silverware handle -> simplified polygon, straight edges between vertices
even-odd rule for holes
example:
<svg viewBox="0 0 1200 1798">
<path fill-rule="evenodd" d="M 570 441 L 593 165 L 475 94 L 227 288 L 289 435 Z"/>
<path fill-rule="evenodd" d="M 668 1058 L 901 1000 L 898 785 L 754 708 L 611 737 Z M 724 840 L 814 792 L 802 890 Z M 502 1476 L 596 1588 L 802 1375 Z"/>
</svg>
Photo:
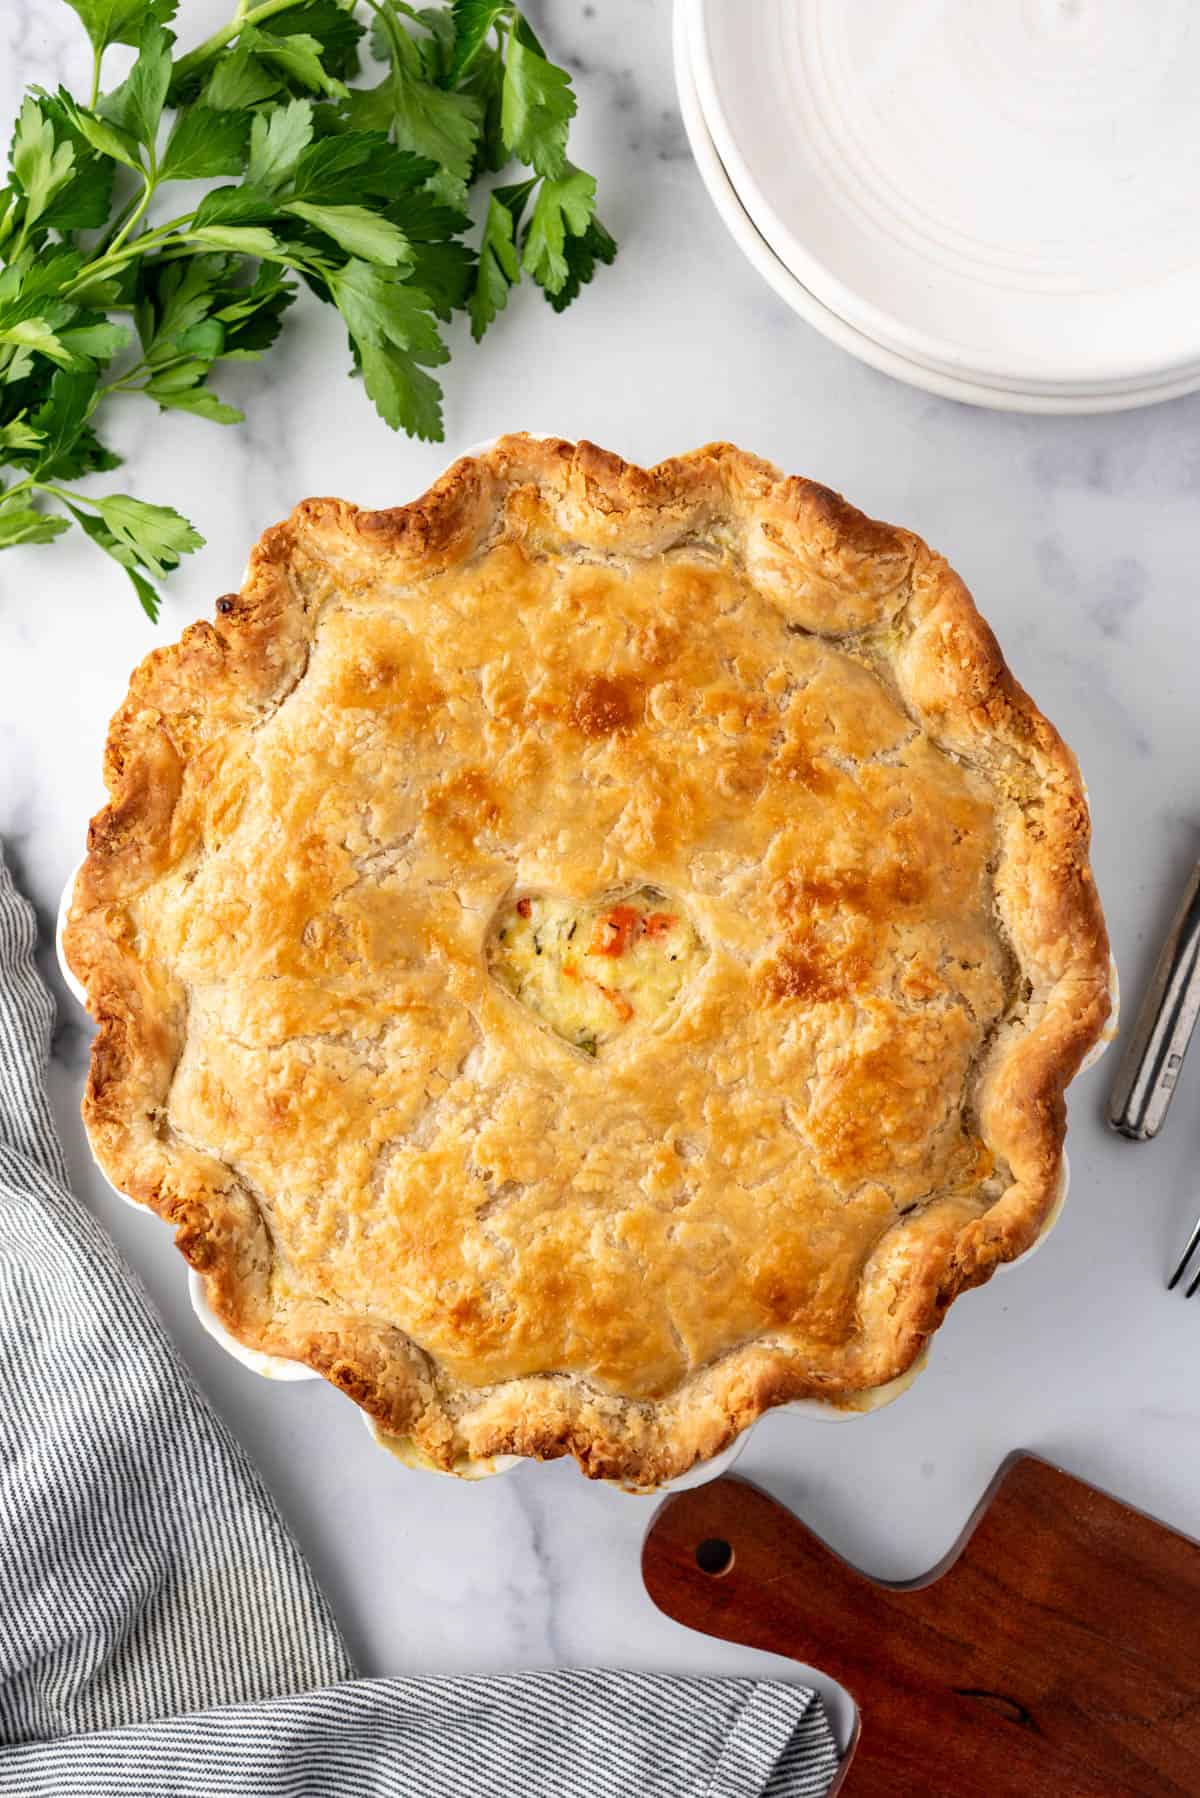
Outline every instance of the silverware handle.
<svg viewBox="0 0 1200 1798">
<path fill-rule="evenodd" d="M 1200 1014 L 1200 862 L 1193 869 L 1160 955 L 1133 1032 L 1119 1069 L 1111 1096 L 1109 1118 L 1113 1128 L 1135 1141 L 1153 1138 L 1165 1119 L 1183 1061 Z"/>
</svg>

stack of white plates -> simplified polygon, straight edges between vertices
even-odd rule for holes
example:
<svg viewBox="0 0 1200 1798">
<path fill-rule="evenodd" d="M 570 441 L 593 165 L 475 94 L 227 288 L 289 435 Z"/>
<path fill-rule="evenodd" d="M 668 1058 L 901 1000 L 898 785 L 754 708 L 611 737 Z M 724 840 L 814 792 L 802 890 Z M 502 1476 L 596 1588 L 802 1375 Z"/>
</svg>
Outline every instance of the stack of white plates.
<svg viewBox="0 0 1200 1798">
<path fill-rule="evenodd" d="M 864 361 L 919 387 L 982 406 L 1052 413 L 1100 412 L 1139 406 L 1200 388 L 1200 0 L 752 0 L 676 0 L 674 60 L 684 121 L 702 176 L 728 228 L 756 268 L 801 316 Z"/>
</svg>

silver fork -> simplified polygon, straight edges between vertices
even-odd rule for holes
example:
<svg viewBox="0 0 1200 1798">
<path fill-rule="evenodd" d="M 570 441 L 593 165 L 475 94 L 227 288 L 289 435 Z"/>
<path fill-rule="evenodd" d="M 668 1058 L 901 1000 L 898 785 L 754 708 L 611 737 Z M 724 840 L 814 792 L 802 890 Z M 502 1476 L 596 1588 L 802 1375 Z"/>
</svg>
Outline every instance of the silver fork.
<svg viewBox="0 0 1200 1798">
<path fill-rule="evenodd" d="M 1147 1141 L 1160 1130 L 1176 1088 L 1188 1046 L 1200 1017 L 1200 865 L 1193 868 L 1160 955 L 1111 1095 L 1109 1119 L 1113 1128 L 1135 1141 Z M 1184 1252 L 1167 1285 L 1168 1292 L 1178 1286 L 1200 1246 L 1200 1223 L 1198 1219 Z M 1200 1288 L 1200 1268 L 1198 1264 L 1184 1297 L 1191 1298 Z"/>
<path fill-rule="evenodd" d="M 1167 1290 L 1172 1291 L 1180 1282 L 1190 1261 L 1200 1246 L 1200 1220 L 1198 1220 L 1181 1259 L 1167 1284 Z M 1200 1288 L 1200 1263 L 1184 1294 L 1185 1299 L 1190 1299 Z"/>
<path fill-rule="evenodd" d="M 1109 1119 L 1113 1128 L 1133 1140 L 1144 1141 L 1156 1135 L 1164 1121 L 1200 1011 L 1200 862 L 1193 868 L 1160 954 L 1112 1090 Z"/>
</svg>

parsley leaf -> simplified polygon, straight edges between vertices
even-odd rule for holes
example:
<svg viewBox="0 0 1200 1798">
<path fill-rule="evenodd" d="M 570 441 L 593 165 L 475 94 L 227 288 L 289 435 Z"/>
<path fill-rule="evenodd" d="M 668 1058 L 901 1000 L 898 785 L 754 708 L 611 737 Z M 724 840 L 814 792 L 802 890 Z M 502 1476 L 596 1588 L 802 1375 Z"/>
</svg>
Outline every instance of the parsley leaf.
<svg viewBox="0 0 1200 1798">
<path fill-rule="evenodd" d="M 307 33 L 298 31 L 284 36 L 252 26 L 241 34 L 242 47 L 257 55 L 260 61 L 283 76 L 288 84 L 293 84 L 309 91 L 333 97 L 343 96 L 347 91 L 343 83 L 324 67 L 321 41 Z"/>
<path fill-rule="evenodd" d="M 151 624 L 157 624 L 160 598 L 148 575 L 160 581 L 189 553 L 203 546 L 203 537 L 169 505 L 149 505 L 124 493 L 114 493 L 103 500 L 63 500 L 72 517 L 94 543 L 123 568 Z M 95 512 L 84 511 L 83 507 L 95 507 Z"/>
<path fill-rule="evenodd" d="M 576 103 L 568 73 L 547 61 L 525 20 L 518 18 L 511 30 L 506 52 L 501 110 L 501 130 L 506 147 L 541 174 L 554 180 L 562 176 L 566 167 L 565 152 L 570 121 L 576 113 Z"/>
<path fill-rule="evenodd" d="M 251 122 L 242 111 L 220 111 L 197 102 L 179 114 L 167 142 L 158 170 L 159 181 L 207 178 L 239 174 L 243 168 Z"/>
<path fill-rule="evenodd" d="M 111 206 L 114 176 L 113 164 L 109 159 L 96 153 L 71 121 L 67 110 L 57 98 L 40 92 L 36 96 L 38 107 L 53 129 L 57 143 L 69 146 L 74 154 L 70 180 L 53 195 L 39 220 L 40 226 L 53 228 L 61 232 L 99 228 L 107 222 Z"/>
<path fill-rule="evenodd" d="M 66 0 L 83 23 L 95 49 L 100 52 L 113 43 L 137 44 L 147 17 L 161 25 L 169 23 L 177 11 L 178 0 Z"/>
<path fill-rule="evenodd" d="M 92 322 L 82 322 L 60 332 L 60 341 L 70 352 L 103 361 L 111 359 L 129 340 L 129 333 L 125 328 L 102 319 Z"/>
<path fill-rule="evenodd" d="M 150 621 L 157 622 L 160 599 L 147 574 L 160 581 L 178 564 L 183 555 L 203 546 L 204 539 L 174 508 L 148 504 L 127 495 L 117 494 L 102 498 L 63 502 L 87 535 L 125 570 Z M 94 507 L 96 516 L 83 510 L 83 506 Z"/>
<path fill-rule="evenodd" d="M 479 106 L 469 95 L 445 92 L 396 66 L 386 87 L 390 103 L 392 127 L 397 145 L 440 164 L 451 176 L 465 182 L 470 175 L 479 128 Z"/>
<path fill-rule="evenodd" d="M 360 363 L 367 390 L 383 420 L 394 429 L 402 429 L 425 441 L 441 441 L 444 436 L 440 386 L 418 366 L 417 358 L 385 343 L 379 346 L 363 345 L 360 350 Z"/>
<path fill-rule="evenodd" d="M 18 378 L 13 373 L 14 365 L 18 365 L 22 376 L 30 369 L 32 354 L 37 353 L 63 367 L 70 367 L 78 360 L 45 317 L 32 316 L 17 320 L 7 325 L 0 325 L 0 373 L 4 367 L 5 345 L 10 347 L 8 379 Z"/>
<path fill-rule="evenodd" d="M 211 224 L 195 229 L 192 234 L 195 240 L 208 246 L 254 257 L 270 257 L 281 249 L 279 239 L 266 229 L 255 227 Z"/>
<path fill-rule="evenodd" d="M 427 80 L 438 86 L 447 86 L 456 44 L 456 30 L 452 12 L 432 6 L 419 9 L 412 15 L 428 35 L 417 41 L 422 70 Z"/>
<path fill-rule="evenodd" d="M 148 271 L 147 295 L 135 314 L 147 377 L 139 389 L 165 409 L 185 411 L 219 424 L 240 422 L 241 412 L 220 399 L 207 384 L 218 361 L 256 359 L 273 342 L 294 292 L 277 266 L 264 264 L 253 283 L 243 281 L 235 258 L 216 254 L 196 257 L 185 263 L 161 262 Z"/>
<path fill-rule="evenodd" d="M 389 129 L 399 147 L 430 159 L 456 181 L 465 184 L 471 174 L 482 113 L 475 97 L 443 88 L 431 81 L 420 51 L 391 6 L 385 6 L 379 16 L 380 28 L 374 39 L 377 52 L 390 61 L 390 73 L 378 87 L 350 95 L 347 116 L 362 129 Z"/>
<path fill-rule="evenodd" d="M 36 468 L 42 478 L 70 478 L 84 471 L 73 453 L 96 402 L 97 372 L 94 366 L 58 370 L 51 380 L 47 396 L 30 421 L 38 433 Z"/>
<path fill-rule="evenodd" d="M 213 110 L 247 110 L 278 94 L 283 86 L 281 75 L 269 68 L 246 47 L 241 46 L 216 63 L 199 97 Z"/>
<path fill-rule="evenodd" d="M 363 26 L 354 16 L 353 5 L 339 0 L 306 0 L 262 21 L 260 28 L 267 35 L 285 36 L 300 33 L 317 43 L 324 68 L 329 77 L 344 81 L 358 72 L 358 46 L 363 34 Z"/>
<path fill-rule="evenodd" d="M 154 362 L 156 350 L 164 344 L 168 346 L 206 318 L 219 284 L 229 265 L 229 259 L 215 254 L 196 256 L 186 261 L 148 266 L 144 290 L 135 314 L 135 322 L 147 361 Z"/>
<path fill-rule="evenodd" d="M 57 138 L 53 125 L 33 97 L 24 100 L 12 143 L 11 162 L 14 178 L 24 192 L 24 222 L 28 229 L 45 213 L 51 200 L 69 182 L 75 163 L 75 153 L 70 143 Z"/>
<path fill-rule="evenodd" d="M 145 384 L 143 391 L 165 410 L 186 411 L 218 424 L 229 425 L 243 422 L 245 414 L 239 409 L 221 400 L 218 395 L 205 385 L 209 364 L 199 358 L 181 363 Z"/>
<path fill-rule="evenodd" d="M 269 191 L 277 187 L 292 173 L 302 153 L 311 141 L 313 129 L 313 110 L 310 101 L 295 98 L 290 103 L 255 114 L 251 126 L 249 159 L 246 170 L 246 183 Z"/>
<path fill-rule="evenodd" d="M 394 148 L 385 132 L 344 130 L 317 140 L 304 151 L 295 167 L 291 197 L 321 203 L 354 203 L 368 196 L 389 200 L 414 195 L 438 169 L 434 161 Z M 455 228 L 466 229 L 467 219 L 455 219 Z"/>
<path fill-rule="evenodd" d="M 351 256 L 392 267 L 411 262 L 410 246 L 404 234 L 384 216 L 358 205 L 317 205 L 302 201 L 288 201 L 285 208 L 287 212 L 302 219 L 330 237 Z"/>
<path fill-rule="evenodd" d="M 443 363 L 450 357 L 430 316 L 424 294 L 404 285 L 387 271 L 353 259 L 329 276 L 329 288 L 355 342 L 379 345 L 386 343 L 412 353 L 428 366 Z"/>
<path fill-rule="evenodd" d="M 449 323 L 455 311 L 465 307 L 471 290 L 476 266 L 475 258 L 464 245 L 451 241 L 414 241 L 411 246 L 412 260 L 409 276 L 412 285 L 427 297 L 431 309 L 439 319 Z"/>
<path fill-rule="evenodd" d="M 0 502 L 0 547 L 11 547 L 21 544 L 35 544 L 49 542 L 69 528 L 69 522 L 56 514 L 40 512 L 27 505 L 5 506 Z"/>
<path fill-rule="evenodd" d="M 488 326 L 507 305 L 509 290 L 520 278 L 521 261 L 516 242 L 516 230 L 534 182 L 530 181 L 512 187 L 495 189 L 490 196 L 476 280 L 468 304 L 472 334 L 477 342 L 482 338 Z"/>
<path fill-rule="evenodd" d="M 153 148 L 155 143 L 170 80 L 172 35 L 153 19 L 149 19 L 138 40 L 139 55 L 124 83 L 101 101 L 98 109 L 104 118 L 116 125 L 140 144 Z"/>
<path fill-rule="evenodd" d="M 141 170 L 138 142 L 123 127 L 104 118 L 74 101 L 71 96 L 61 89 L 57 97 L 73 127 L 100 156 L 109 158 L 132 170 Z"/>
<path fill-rule="evenodd" d="M 283 314 L 295 299 L 296 291 L 279 266 L 264 264 L 250 285 L 231 285 L 218 296 L 219 303 L 213 315 L 222 325 L 225 333 L 222 355 L 225 359 L 250 360 L 259 358 L 275 341 L 282 326 Z"/>
<path fill-rule="evenodd" d="M 236 187 L 219 187 L 208 193 L 197 208 L 193 221 L 193 235 L 198 227 L 219 224 L 223 225 L 254 224 L 274 219 L 277 212 L 277 199 L 266 190 L 244 183 Z"/>
<path fill-rule="evenodd" d="M 595 209 L 595 181 L 592 176 L 568 164 L 561 179 L 543 181 L 540 185 L 524 243 L 521 266 L 550 294 L 555 296 L 565 288 L 571 273 L 565 250 L 567 235 L 582 236 L 590 225 Z"/>
<path fill-rule="evenodd" d="M 400 192 L 386 204 L 386 215 L 403 230 L 410 240 L 425 242 L 444 242 L 469 229 L 471 221 L 465 213 L 443 201 L 435 190 L 433 182 L 428 182 L 421 189 Z"/>
<path fill-rule="evenodd" d="M 450 356 L 441 339 L 426 296 L 383 269 L 352 260 L 328 279 L 332 296 L 347 325 L 369 395 L 386 423 L 428 440 L 440 440 L 442 433 L 441 396 L 437 383 L 422 371 L 446 362 Z"/>
<path fill-rule="evenodd" d="M 448 72 L 450 82 L 457 82 L 480 53 L 493 29 L 510 17 L 512 9 L 510 0 L 453 0 L 452 14 L 455 36 L 454 47 Z"/>
<path fill-rule="evenodd" d="M 502 107 L 504 83 L 504 67 L 500 52 L 489 45 L 478 53 L 469 67 L 461 89 L 475 98 L 481 110 L 480 134 L 476 147 L 475 179 L 482 172 L 500 172 L 510 160 L 510 152 L 505 143 L 502 128 Z"/>
<path fill-rule="evenodd" d="M 178 563 L 182 555 L 203 546 L 204 539 L 174 508 L 150 504 L 124 494 L 116 494 L 89 502 L 95 506 L 107 527 L 138 561 L 159 579 Z"/>
<path fill-rule="evenodd" d="M 40 452 L 44 439 L 41 432 L 31 427 L 23 414 L 19 414 L 0 428 L 0 450 L 6 453 L 14 462 Z"/>
</svg>

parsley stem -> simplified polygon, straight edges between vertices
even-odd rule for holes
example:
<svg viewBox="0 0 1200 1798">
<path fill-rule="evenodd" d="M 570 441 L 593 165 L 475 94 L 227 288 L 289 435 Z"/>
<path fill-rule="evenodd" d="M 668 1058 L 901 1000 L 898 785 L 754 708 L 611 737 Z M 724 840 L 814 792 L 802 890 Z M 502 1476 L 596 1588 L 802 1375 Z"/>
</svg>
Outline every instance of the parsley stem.
<svg viewBox="0 0 1200 1798">
<path fill-rule="evenodd" d="M 99 388 L 98 398 L 117 392 L 145 392 L 145 384 L 137 382 L 136 377 L 146 373 L 152 381 L 170 370 L 194 359 L 190 352 L 183 352 L 156 362 L 153 366 L 143 357 L 122 374 Z"/>
<path fill-rule="evenodd" d="M 131 243 L 122 243 L 119 248 L 115 245 L 99 257 L 87 264 L 63 290 L 64 297 L 69 298 L 79 289 L 118 270 L 129 261 L 151 249 L 159 248 L 191 220 L 192 214 L 188 213 L 140 235 Z"/>
<path fill-rule="evenodd" d="M 88 506 L 97 509 L 95 503 L 74 490 L 67 490 L 55 484 L 30 477 L 30 484 L 34 490 L 49 494 L 67 503 Z"/>
<path fill-rule="evenodd" d="M 94 110 L 99 96 L 103 47 L 95 47 L 93 57 L 93 74 L 91 91 L 88 106 L 89 110 Z"/>
<path fill-rule="evenodd" d="M 204 239 L 182 231 L 174 242 L 168 241 L 160 249 L 161 261 L 172 261 L 195 256 L 197 247 L 209 251 L 212 246 Z M 301 275 L 324 272 L 323 266 L 286 253 L 281 247 L 258 256 L 259 261 L 285 267 Z"/>
<path fill-rule="evenodd" d="M 172 84 L 175 89 L 232 42 L 246 26 L 253 26 L 296 5 L 296 0 L 260 0 L 260 4 L 247 9 L 240 3 L 231 22 L 176 62 L 172 74 Z"/>
<path fill-rule="evenodd" d="M 126 370 L 124 374 L 105 384 L 99 388 L 97 398 L 120 391 L 128 391 L 133 378 L 145 370 L 148 366 L 143 358 L 136 364 Z M 180 357 L 174 360 L 184 360 Z"/>
<path fill-rule="evenodd" d="M 150 168 L 144 178 L 144 185 L 142 193 L 136 204 L 106 251 L 106 256 L 116 255 L 144 215 L 157 185 L 153 147 L 150 148 Z"/>
<path fill-rule="evenodd" d="M 98 253 L 106 254 L 117 232 L 121 229 L 140 197 L 136 191 L 128 200 L 108 226 L 108 230 L 104 237 L 99 240 L 94 247 Z"/>
</svg>

